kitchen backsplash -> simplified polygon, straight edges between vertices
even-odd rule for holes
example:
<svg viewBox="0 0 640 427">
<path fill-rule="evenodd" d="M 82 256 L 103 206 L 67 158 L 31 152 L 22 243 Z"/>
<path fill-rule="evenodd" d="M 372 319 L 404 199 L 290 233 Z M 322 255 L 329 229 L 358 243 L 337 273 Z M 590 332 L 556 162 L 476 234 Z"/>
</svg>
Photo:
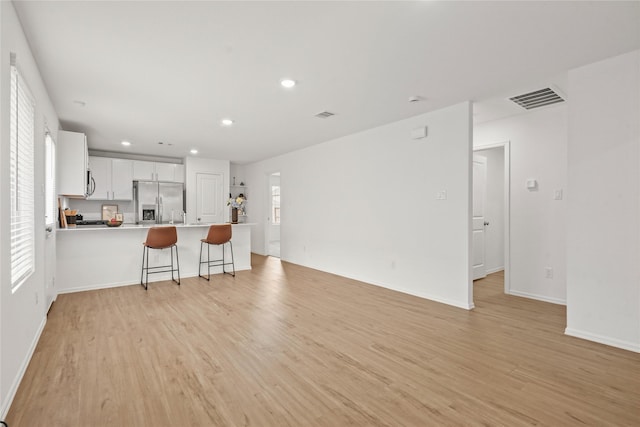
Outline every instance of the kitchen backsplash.
<svg viewBox="0 0 640 427">
<path fill-rule="evenodd" d="M 118 213 L 123 213 L 124 217 L 124 223 L 135 223 L 135 203 L 132 201 L 103 201 L 74 199 L 68 199 L 67 203 L 69 208 L 78 210 L 78 214 L 82 215 L 84 220 L 101 220 L 102 210 L 102 205 L 118 205 Z"/>
</svg>

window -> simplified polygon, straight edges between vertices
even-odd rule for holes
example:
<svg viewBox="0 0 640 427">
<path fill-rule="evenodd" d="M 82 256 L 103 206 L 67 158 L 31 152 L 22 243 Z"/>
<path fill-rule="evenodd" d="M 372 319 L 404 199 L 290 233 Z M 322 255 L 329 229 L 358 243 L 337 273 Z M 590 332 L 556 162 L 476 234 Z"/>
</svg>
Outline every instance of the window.
<svg viewBox="0 0 640 427">
<path fill-rule="evenodd" d="M 272 185 L 271 188 L 272 204 L 271 202 L 272 208 L 272 224 L 280 224 L 280 185 Z"/>
<path fill-rule="evenodd" d="M 45 224 L 49 226 L 54 224 L 56 222 L 57 212 L 57 204 L 55 194 L 55 163 L 56 159 L 55 154 L 56 145 L 48 131 L 45 134 Z"/>
<path fill-rule="evenodd" d="M 11 246 L 10 250 L 11 268 L 11 288 L 13 293 L 34 271 L 34 123 L 35 109 L 32 97 L 15 64 L 15 55 L 11 54 L 10 124 L 10 187 L 11 207 L 10 232 Z"/>
</svg>

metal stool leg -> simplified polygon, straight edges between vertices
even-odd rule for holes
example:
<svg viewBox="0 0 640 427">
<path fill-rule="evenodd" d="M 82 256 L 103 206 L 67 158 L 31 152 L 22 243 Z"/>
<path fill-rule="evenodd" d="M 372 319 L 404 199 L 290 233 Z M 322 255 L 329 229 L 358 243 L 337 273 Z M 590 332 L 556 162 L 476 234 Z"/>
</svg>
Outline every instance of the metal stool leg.
<svg viewBox="0 0 640 427">
<path fill-rule="evenodd" d="M 223 274 L 227 274 L 226 270 L 225 269 L 225 245 L 223 244 L 221 245 L 222 251 L 222 266 Z"/>
<path fill-rule="evenodd" d="M 234 257 L 232 243 L 230 240 L 229 243 L 231 252 L 232 264 L 233 272 L 232 276 L 235 277 L 235 268 Z"/>
<path fill-rule="evenodd" d="M 198 276 L 202 278 L 201 273 L 202 255 L 202 252 L 203 242 L 201 241 L 200 253 L 199 258 L 199 265 Z"/>
<path fill-rule="evenodd" d="M 145 258 L 146 246 L 143 246 L 143 253 L 141 267 L 141 277 L 140 282 L 141 286 L 144 286 L 143 282 L 144 272 L 144 262 Z"/>
<path fill-rule="evenodd" d="M 145 286 L 145 290 L 149 289 L 148 288 L 148 284 L 149 266 L 149 256 L 150 248 L 147 247 L 146 254 L 146 271 Z"/>
<path fill-rule="evenodd" d="M 180 279 L 179 264 L 178 249 L 177 245 L 175 248 L 176 252 L 176 264 L 177 270 L 176 268 L 178 279 L 177 284 L 180 285 Z"/>
</svg>

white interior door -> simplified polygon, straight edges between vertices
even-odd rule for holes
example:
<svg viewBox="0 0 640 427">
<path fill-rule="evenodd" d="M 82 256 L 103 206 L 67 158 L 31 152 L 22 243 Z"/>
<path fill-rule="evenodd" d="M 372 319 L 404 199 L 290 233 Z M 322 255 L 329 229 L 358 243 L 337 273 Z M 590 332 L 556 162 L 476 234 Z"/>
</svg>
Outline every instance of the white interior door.
<svg viewBox="0 0 640 427">
<path fill-rule="evenodd" d="M 267 252 L 269 256 L 280 257 L 280 172 L 270 174 L 269 181 L 268 196 L 270 213 L 267 219 L 268 223 L 267 230 Z"/>
<path fill-rule="evenodd" d="M 56 169 L 56 148 L 55 143 L 47 131 L 45 138 L 45 222 L 44 262 L 45 280 L 45 311 L 48 311 L 51 305 L 56 298 L 57 294 L 55 287 L 56 261 L 56 223 L 58 216 L 58 208 L 55 185 Z"/>
<path fill-rule="evenodd" d="M 224 214 L 225 200 L 223 190 L 223 177 L 221 174 L 201 173 L 196 173 L 196 218 L 198 223 L 221 223 L 225 221 Z"/>
<path fill-rule="evenodd" d="M 485 226 L 488 225 L 485 217 L 486 195 L 487 163 L 486 157 L 474 155 L 473 160 L 473 217 L 472 221 L 473 225 L 472 238 L 472 260 L 473 280 L 486 277 L 485 254 Z"/>
</svg>

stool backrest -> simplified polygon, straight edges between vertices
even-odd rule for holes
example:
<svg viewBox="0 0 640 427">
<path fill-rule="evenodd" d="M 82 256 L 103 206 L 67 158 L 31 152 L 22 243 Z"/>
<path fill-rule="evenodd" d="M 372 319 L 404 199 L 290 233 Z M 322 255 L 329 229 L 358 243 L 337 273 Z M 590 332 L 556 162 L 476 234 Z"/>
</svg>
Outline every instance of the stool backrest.
<svg viewBox="0 0 640 427">
<path fill-rule="evenodd" d="M 152 248 L 167 248 L 172 246 L 177 243 L 177 231 L 175 226 L 167 226 L 165 227 L 153 227 L 149 228 L 147 235 L 145 245 Z"/>
<path fill-rule="evenodd" d="M 230 241 L 232 237 L 232 229 L 231 224 L 214 224 L 209 227 L 208 234 L 206 239 L 206 243 L 210 244 L 214 244 L 218 245 L 226 243 Z"/>
</svg>

